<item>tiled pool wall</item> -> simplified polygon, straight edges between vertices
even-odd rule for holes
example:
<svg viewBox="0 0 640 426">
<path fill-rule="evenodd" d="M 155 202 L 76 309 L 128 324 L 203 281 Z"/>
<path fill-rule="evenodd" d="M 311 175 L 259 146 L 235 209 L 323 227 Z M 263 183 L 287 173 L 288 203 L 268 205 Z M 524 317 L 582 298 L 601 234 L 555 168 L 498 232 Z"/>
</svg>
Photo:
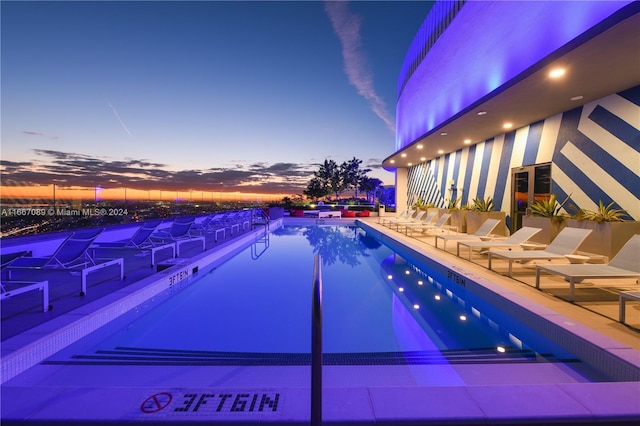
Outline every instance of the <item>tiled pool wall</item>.
<svg viewBox="0 0 640 426">
<path fill-rule="evenodd" d="M 0 384 L 5 382 L 87 335 L 163 292 L 191 279 L 198 270 L 210 265 L 223 262 L 265 235 L 265 228 L 260 227 L 253 230 L 223 247 L 188 259 L 176 259 L 175 265 L 138 282 L 132 284 L 90 303 L 7 340 L 2 343 L 2 356 L 0 370 Z M 282 226 L 282 218 L 271 222 L 269 226 L 272 232 Z"/>
<path fill-rule="evenodd" d="M 514 293 L 484 278 L 469 272 L 453 263 L 447 265 L 436 260 L 409 247 L 399 240 L 362 221 L 356 221 L 360 227 L 387 245 L 409 262 L 422 269 L 432 271 L 441 284 L 453 292 L 459 294 L 463 292 L 466 303 L 472 306 L 475 301 L 482 301 L 509 316 L 517 319 L 536 332 L 570 352 L 615 381 L 640 381 L 640 362 L 637 351 L 583 326 L 574 323 L 565 317 L 553 311 Z"/>
</svg>

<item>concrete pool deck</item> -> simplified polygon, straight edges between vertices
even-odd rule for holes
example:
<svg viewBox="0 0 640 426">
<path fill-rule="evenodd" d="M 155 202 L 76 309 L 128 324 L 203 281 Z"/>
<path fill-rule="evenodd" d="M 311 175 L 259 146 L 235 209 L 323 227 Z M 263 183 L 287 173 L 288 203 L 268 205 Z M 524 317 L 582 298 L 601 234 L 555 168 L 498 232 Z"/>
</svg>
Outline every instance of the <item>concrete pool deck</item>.
<svg viewBox="0 0 640 426">
<path fill-rule="evenodd" d="M 326 367 L 326 386 L 323 392 L 323 419 L 333 424 L 488 424 L 503 423 L 540 424 L 575 422 L 581 424 L 593 422 L 632 423 L 640 419 L 640 382 L 577 383 L 444 386 L 408 386 L 398 383 L 387 385 L 381 383 L 365 387 L 347 386 L 344 370 Z M 308 424 L 309 412 L 308 368 L 300 367 L 294 376 L 307 377 L 306 381 L 275 387 L 265 386 L 258 376 L 278 374 L 277 370 L 243 366 L 246 381 L 240 386 L 216 386 L 202 377 L 188 386 L 179 379 L 168 379 L 159 387 L 121 387 L 116 383 L 108 387 L 45 386 L 38 383 L 38 373 L 34 371 L 6 382 L 2 388 L 2 422 L 8 424 L 24 422 L 67 424 L 71 422 L 117 423 L 210 422 L 234 424 L 265 422 L 272 424 Z M 640 366 L 640 337 L 634 325 L 640 324 L 640 313 L 637 304 L 628 304 L 628 326 L 537 289 L 525 281 L 515 280 L 435 248 L 428 242 L 406 236 L 378 225 L 376 217 L 362 220 L 378 232 L 436 260 L 450 269 L 483 282 L 497 291 L 547 315 L 562 326 L 574 330 L 604 350 L 613 352 L 636 368 Z M 161 278 L 154 276 L 126 285 L 129 289 L 93 300 L 79 310 L 92 317 L 122 296 L 153 287 L 174 273 L 170 267 Z M 39 336 L 34 329 L 3 341 L 3 383 L 5 379 L 5 355 L 24 350 L 33 339 L 54 334 L 63 323 L 59 320 L 38 326 Z M 185 259 L 187 271 L 196 262 L 211 261 L 212 252 Z M 388 374 L 383 369 L 367 368 L 363 375 L 374 376 Z M 284 222 L 316 224 L 315 220 L 291 218 Z M 329 219 L 322 223 L 353 223 L 346 219 Z M 233 248 L 227 245 L 218 252 Z"/>
</svg>

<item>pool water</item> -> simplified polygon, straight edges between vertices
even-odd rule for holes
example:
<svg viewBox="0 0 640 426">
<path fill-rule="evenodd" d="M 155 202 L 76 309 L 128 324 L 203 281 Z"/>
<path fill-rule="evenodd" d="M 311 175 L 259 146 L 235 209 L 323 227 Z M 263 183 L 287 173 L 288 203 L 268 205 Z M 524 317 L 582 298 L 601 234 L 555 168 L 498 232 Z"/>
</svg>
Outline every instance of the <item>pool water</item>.
<svg viewBox="0 0 640 426">
<path fill-rule="evenodd" d="M 191 279 L 174 288 L 65 349 L 44 362 L 46 366 L 147 367 L 283 367 L 308 366 L 310 362 L 312 276 L 314 254 L 320 254 L 322 261 L 323 299 L 323 349 L 325 366 L 371 366 L 392 368 L 383 383 L 458 385 L 470 382 L 469 371 L 479 372 L 479 365 L 495 380 L 497 367 L 507 376 L 519 365 L 538 369 L 528 380 L 603 381 L 607 379 L 558 346 L 540 337 L 515 320 L 480 303 L 468 304 L 464 300 L 469 296 L 463 286 L 446 287 L 439 282 L 448 282 L 412 264 L 360 228 L 352 226 L 284 226 L 271 234 L 265 248 L 249 247 L 223 264 L 203 268 Z M 372 378 L 365 375 L 336 378 L 342 383 L 370 383 Z M 251 375 L 253 383 L 291 383 L 281 377 L 275 379 L 270 372 L 264 382 Z M 393 367 L 404 366 L 402 375 Z"/>
</svg>

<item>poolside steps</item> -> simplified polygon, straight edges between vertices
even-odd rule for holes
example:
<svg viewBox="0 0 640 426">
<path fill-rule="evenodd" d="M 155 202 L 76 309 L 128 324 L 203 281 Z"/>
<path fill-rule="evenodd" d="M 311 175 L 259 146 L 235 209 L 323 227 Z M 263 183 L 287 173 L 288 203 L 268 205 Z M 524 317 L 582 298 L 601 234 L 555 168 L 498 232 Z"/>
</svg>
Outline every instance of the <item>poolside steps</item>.
<svg viewBox="0 0 640 426">
<path fill-rule="evenodd" d="M 87 354 L 73 354 L 62 359 L 50 359 L 41 363 L 45 365 L 128 365 L 151 366 L 292 366 L 311 364 L 311 355 L 307 353 L 272 353 L 203 351 L 145 348 L 116 347 L 111 350 L 100 350 Z M 432 351 L 377 352 L 373 353 L 323 353 L 323 365 L 328 366 L 397 365 L 482 364 L 527 363 L 547 363 L 551 362 L 568 363 L 577 363 L 581 361 L 572 358 L 568 359 L 558 357 L 553 354 L 539 354 L 527 349 L 510 347 L 499 353 L 495 348 L 486 348 Z"/>
</svg>

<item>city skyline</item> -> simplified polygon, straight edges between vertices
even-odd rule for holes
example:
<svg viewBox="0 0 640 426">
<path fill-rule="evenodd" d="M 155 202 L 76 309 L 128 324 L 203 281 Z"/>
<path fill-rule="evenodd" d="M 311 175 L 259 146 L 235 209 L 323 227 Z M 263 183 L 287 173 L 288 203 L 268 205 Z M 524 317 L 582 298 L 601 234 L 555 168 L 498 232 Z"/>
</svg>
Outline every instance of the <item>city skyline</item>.
<svg viewBox="0 0 640 426">
<path fill-rule="evenodd" d="M 2 195 L 37 188 L 48 194 L 55 183 L 59 190 L 77 188 L 129 191 L 129 196 L 143 199 L 153 193 L 200 194 L 202 199 L 221 194 L 240 194 L 284 196 L 301 193 L 319 164 L 328 158 L 340 163 L 356 157 L 386 184 L 393 184 L 393 175 L 381 169 L 382 159 L 394 149 L 397 78 L 404 54 L 429 9 L 430 2 L 355 1 L 351 2 L 289 1 L 226 2 L 212 1 L 185 2 L 2 2 Z"/>
</svg>

